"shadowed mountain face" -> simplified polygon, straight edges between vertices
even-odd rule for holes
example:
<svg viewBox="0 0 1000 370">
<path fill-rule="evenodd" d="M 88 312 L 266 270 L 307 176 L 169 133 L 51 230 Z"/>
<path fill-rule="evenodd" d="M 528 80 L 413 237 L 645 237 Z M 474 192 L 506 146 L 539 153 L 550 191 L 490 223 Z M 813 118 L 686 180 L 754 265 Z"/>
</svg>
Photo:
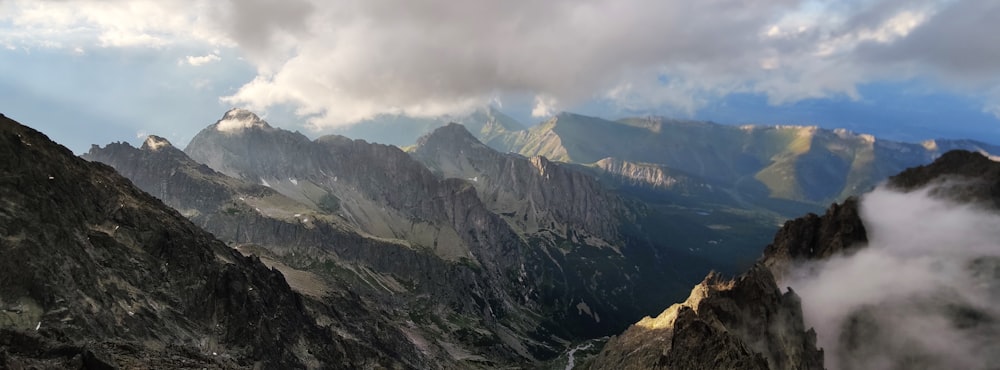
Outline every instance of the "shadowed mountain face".
<svg viewBox="0 0 1000 370">
<path fill-rule="evenodd" d="M 630 166 L 629 170 L 639 174 L 659 174 L 660 183 L 637 183 L 631 175 L 615 176 L 601 168 L 554 162 L 542 157 L 525 157 L 512 153 L 500 153 L 482 144 L 460 124 L 449 124 L 422 138 L 410 150 L 410 154 L 434 172 L 444 177 L 466 179 L 473 185 L 486 206 L 523 234 L 570 239 L 570 231 L 576 239 L 595 246 L 632 245 L 651 244 L 653 249 L 683 255 L 688 254 L 711 261 L 714 268 L 724 271 L 737 271 L 759 256 L 760 246 L 764 245 L 781 217 L 770 211 L 745 204 L 727 194 L 680 172 L 651 166 L 604 162 L 607 166 Z"/>
<path fill-rule="evenodd" d="M 945 154 L 931 164 L 906 170 L 890 179 L 886 186 L 864 196 L 860 202 L 853 198 L 831 207 L 823 216 L 811 215 L 785 223 L 757 265 L 729 282 L 711 275 L 695 288 L 686 302 L 674 305 L 655 318 L 645 318 L 608 342 L 603 351 L 588 363 L 593 368 L 701 369 L 707 367 L 753 369 L 886 369 L 993 368 L 996 362 L 995 344 L 1000 338 L 1000 313 L 995 308 L 1000 299 L 1000 291 L 994 288 L 1000 279 L 1000 250 L 995 243 L 1000 217 L 996 213 L 1000 180 L 1000 164 L 977 153 L 954 151 Z M 780 294 L 778 286 L 792 286 L 797 290 Z"/>
<path fill-rule="evenodd" d="M 684 290 L 714 265 L 688 248 L 691 244 L 678 235 L 695 229 L 712 236 L 718 231 L 684 218 L 674 219 L 607 189 L 589 169 L 495 152 L 477 140 L 461 126 L 445 126 L 427 137 L 409 154 L 394 147 L 330 136 L 311 141 L 298 134 L 272 128 L 255 116 L 235 110 L 201 132 L 183 153 L 160 138 L 150 137 L 141 149 L 118 143 L 94 148 L 83 157 L 112 165 L 140 187 L 161 198 L 208 231 L 286 272 L 292 288 L 313 296 L 360 297 L 361 305 L 393 322 L 428 356 L 441 356 L 468 366 L 489 366 L 544 359 L 561 351 L 572 340 L 610 334 L 682 295 Z M 308 276 L 322 281 L 323 291 L 318 293 Z M 708 254 L 722 260 L 727 253 L 721 248 Z"/>
<path fill-rule="evenodd" d="M 560 164 L 553 163 L 542 157 L 525 158 L 518 155 L 500 153 L 480 143 L 465 127 L 454 123 L 441 127 L 418 141 L 412 152 L 413 157 L 443 177 L 466 179 L 470 181 L 486 204 L 496 213 L 510 215 L 505 219 L 523 233 L 536 233 L 542 230 L 557 232 L 564 238 L 570 229 L 594 234 L 580 236 L 598 238 L 594 243 L 619 244 L 620 223 L 634 223 L 637 216 L 618 195 L 611 193 L 590 175 Z"/>
<path fill-rule="evenodd" d="M 0 368 L 71 367 L 103 368 L 108 366 L 169 368 L 186 367 L 250 367 L 281 368 L 325 366 L 351 368 L 373 366 L 422 368 L 429 365 L 400 331 L 346 299 L 334 305 L 305 298 L 292 290 L 281 273 L 225 245 L 155 198 L 139 190 L 108 166 L 87 162 L 38 133 L 0 115 L 0 247 L 3 257 L 0 262 Z M 151 151 L 160 142 L 149 142 Z"/>
</svg>

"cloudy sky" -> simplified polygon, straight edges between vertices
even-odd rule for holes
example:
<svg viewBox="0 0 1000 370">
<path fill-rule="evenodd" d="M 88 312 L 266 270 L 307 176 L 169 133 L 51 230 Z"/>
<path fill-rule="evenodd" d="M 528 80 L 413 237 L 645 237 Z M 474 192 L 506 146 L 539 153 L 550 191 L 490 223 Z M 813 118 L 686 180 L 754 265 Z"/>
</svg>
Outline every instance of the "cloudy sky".
<svg viewBox="0 0 1000 370">
<path fill-rule="evenodd" d="M 246 107 L 265 115 L 273 125 L 315 134 L 388 112 L 422 116 L 460 113 L 491 103 L 530 125 L 562 110 L 610 117 L 653 114 L 737 123 L 820 124 L 910 141 L 936 137 L 970 137 L 1000 143 L 1000 0 L 561 0 L 541 1 L 429 0 L 0 0 L 0 111 L 81 152 L 94 143 L 129 140 L 154 132 L 183 145 L 201 128 L 214 122 L 230 107 Z"/>
</svg>

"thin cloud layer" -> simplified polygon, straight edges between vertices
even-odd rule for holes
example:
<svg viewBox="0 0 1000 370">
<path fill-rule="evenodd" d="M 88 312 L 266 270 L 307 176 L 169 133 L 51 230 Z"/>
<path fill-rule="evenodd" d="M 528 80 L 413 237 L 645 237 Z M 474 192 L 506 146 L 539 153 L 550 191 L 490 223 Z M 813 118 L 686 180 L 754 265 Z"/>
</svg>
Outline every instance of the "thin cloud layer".
<svg viewBox="0 0 1000 370">
<path fill-rule="evenodd" d="M 690 114 L 712 100 L 734 92 L 764 93 L 775 104 L 839 95 L 860 98 L 855 87 L 865 82 L 921 78 L 987 100 L 983 110 L 999 113 L 1000 47 L 992 38 L 1000 32 L 1000 2 L 971 0 L 881 0 L 836 2 L 813 0 L 722 0 L 700 1 L 609 0 L 502 1 L 376 0 L 330 2 L 309 0 L 143 1 L 62 1 L 8 0 L 1 3 L 0 43 L 58 46 L 161 47 L 178 44 L 239 49 L 258 74 L 223 101 L 261 111 L 276 105 L 289 105 L 319 127 L 357 121 L 382 113 L 402 113 L 420 116 L 460 113 L 511 95 L 535 96 L 534 114 L 544 115 L 597 99 L 632 110 L 667 108 Z"/>
</svg>

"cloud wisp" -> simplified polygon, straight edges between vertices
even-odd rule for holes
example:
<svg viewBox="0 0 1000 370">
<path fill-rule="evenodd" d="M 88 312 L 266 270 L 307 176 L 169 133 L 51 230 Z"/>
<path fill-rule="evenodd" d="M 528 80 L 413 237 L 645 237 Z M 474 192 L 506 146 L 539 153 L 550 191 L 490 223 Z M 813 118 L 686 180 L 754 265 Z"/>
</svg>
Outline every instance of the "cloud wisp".
<svg viewBox="0 0 1000 370">
<path fill-rule="evenodd" d="M 988 369 L 1000 359 L 994 348 L 1000 337 L 1000 231 L 1000 216 L 996 212 L 933 197 L 934 188 L 905 193 L 879 188 L 864 197 L 861 203 L 861 214 L 870 238 L 870 244 L 851 256 L 840 257 L 803 267 L 783 283 L 793 288 L 802 298 L 806 324 L 816 329 L 820 346 L 825 349 L 827 364 L 831 369 L 924 369 L 943 368 Z"/>
<path fill-rule="evenodd" d="M 181 60 L 178 64 L 187 64 L 195 67 L 204 65 L 209 63 L 216 62 L 220 61 L 221 59 L 218 54 L 213 53 L 201 56 L 188 56 Z"/>
<path fill-rule="evenodd" d="M 468 111 L 507 95 L 535 97 L 534 114 L 543 115 L 590 101 L 602 101 L 631 110 L 667 108 L 679 112 L 694 112 L 711 100 L 736 92 L 762 93 L 775 105 L 816 97 L 845 96 L 861 99 L 856 86 L 873 81 L 925 78 L 954 90 L 983 97 L 985 111 L 999 112 L 1000 48 L 991 35 L 1000 34 L 1000 2 L 967 0 L 878 0 L 839 2 L 812 0 L 715 0 L 711 1 L 601 0 L 508 1 L 370 0 L 361 1 L 267 0 L 183 1 L 9 0 L 0 3 L 0 43 L 60 46 L 139 47 L 166 47 L 177 44 L 236 49 L 256 68 L 257 75 L 223 101 L 257 110 L 286 104 L 318 126 L 337 125 L 387 113 L 428 116 Z"/>
</svg>

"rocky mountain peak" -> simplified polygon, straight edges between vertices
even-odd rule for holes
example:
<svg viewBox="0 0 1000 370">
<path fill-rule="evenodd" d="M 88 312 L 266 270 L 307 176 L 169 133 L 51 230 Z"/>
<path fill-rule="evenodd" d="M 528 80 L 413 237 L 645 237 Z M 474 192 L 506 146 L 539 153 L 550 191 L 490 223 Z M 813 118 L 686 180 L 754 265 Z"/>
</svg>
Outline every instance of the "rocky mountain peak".
<svg viewBox="0 0 1000 370">
<path fill-rule="evenodd" d="M 427 139 L 446 139 L 477 140 L 468 130 L 464 125 L 452 122 L 433 130 L 430 134 L 423 136 Z"/>
<path fill-rule="evenodd" d="M 867 241 L 867 232 L 859 213 L 858 198 L 851 197 L 839 204 L 832 204 L 823 215 L 811 214 L 786 222 L 776 234 L 772 243 L 766 247 L 762 263 L 769 268 L 780 281 L 791 266 L 796 263 L 809 260 L 822 260 L 837 255 L 848 254 L 865 245 Z"/>
<path fill-rule="evenodd" d="M 792 292 L 781 293 L 768 269 L 759 264 L 733 280 L 723 279 L 719 274 L 710 274 L 704 281 L 693 288 L 688 299 L 672 306 L 655 318 L 646 317 L 610 341 L 591 365 L 592 369 L 614 368 L 631 369 L 697 369 L 708 368 L 749 369 L 823 369 L 823 352 L 815 347 L 815 332 L 804 329 L 798 295 Z"/>
<path fill-rule="evenodd" d="M 145 151 L 158 151 L 165 148 L 175 148 L 168 140 L 162 137 L 154 135 L 149 135 L 144 142 L 141 149 Z"/>
<path fill-rule="evenodd" d="M 238 108 L 233 108 L 225 113 L 224 115 L 215 125 L 216 130 L 223 132 L 235 132 L 250 128 L 271 128 L 269 124 L 254 113 L 246 109 Z"/>
<path fill-rule="evenodd" d="M 431 150 L 438 150 L 457 154 L 482 156 L 486 154 L 482 152 L 493 152 L 483 144 L 469 131 L 467 127 L 461 124 L 452 122 L 444 126 L 439 127 L 430 133 L 419 138 L 417 142 L 417 147 L 424 151 Z M 471 150 L 477 150 L 478 154 L 474 154 Z"/>
</svg>

